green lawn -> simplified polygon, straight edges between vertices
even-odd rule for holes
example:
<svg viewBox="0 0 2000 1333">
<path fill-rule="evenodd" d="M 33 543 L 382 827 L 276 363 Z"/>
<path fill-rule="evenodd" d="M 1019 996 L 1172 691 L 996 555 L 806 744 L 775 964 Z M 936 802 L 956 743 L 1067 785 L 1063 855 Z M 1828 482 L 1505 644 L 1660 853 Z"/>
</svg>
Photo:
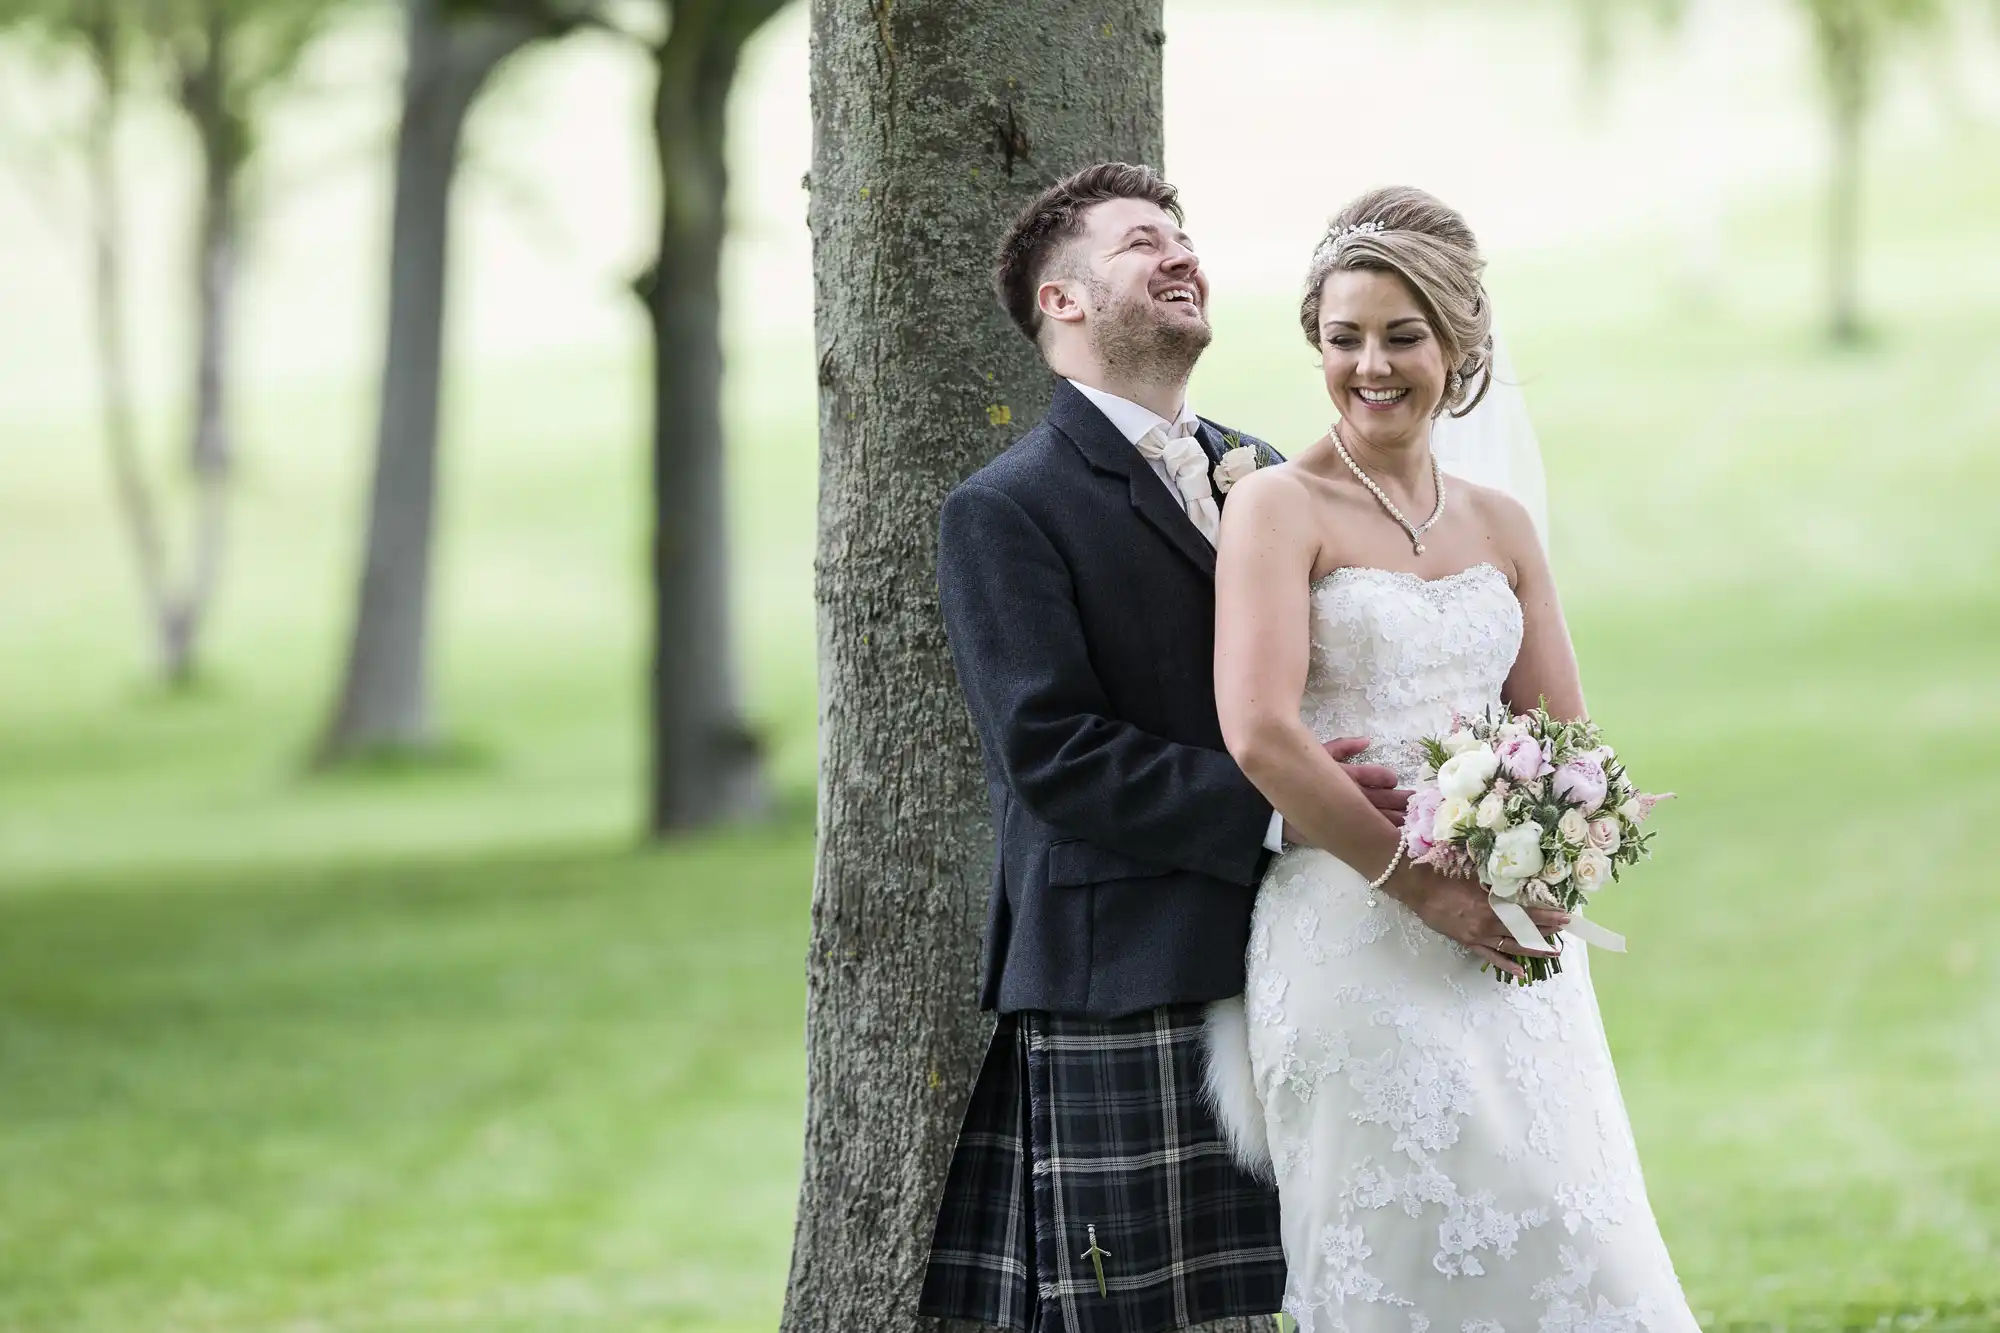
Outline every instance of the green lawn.
<svg viewBox="0 0 2000 1333">
<path fill-rule="evenodd" d="M 802 977 L 810 873 L 812 362 L 806 342 L 738 348 L 732 387 L 743 608 L 756 709 L 769 734 L 789 813 L 776 827 L 648 854 L 634 849 L 642 551 L 631 365 L 538 365 L 461 386 L 450 447 L 439 677 L 458 760 L 441 769 L 312 780 L 300 776 L 345 620 L 365 404 L 353 385 L 249 400 L 243 524 L 209 687 L 172 700 L 141 687 L 134 616 L 86 418 L 9 422 L 0 547 L 0 1328 L 27 1330 L 769 1329 L 782 1294 L 800 1130 Z M 1815 219 L 1797 202 L 1733 220 L 1728 285 L 1705 305 L 1677 294 L 1665 245 L 1499 266 L 1493 277 L 1551 459 L 1556 550 L 1594 708 L 1649 784 L 1677 789 L 1656 863 L 1604 907 L 1635 948 L 1596 971 L 1656 1203 L 1693 1302 L 1714 1324 L 2000 1300 L 2000 906 L 1983 834 L 2000 822 L 2000 522 L 2000 251 L 2000 146 L 1987 137 L 1950 160 L 1894 164 L 1879 181 L 1868 282 L 1880 337 L 1863 351 L 1829 353 L 1814 335 Z M 1282 302 L 1224 302 L 1198 389 L 1202 410 L 1295 444 L 1322 418 L 1314 367 Z"/>
</svg>

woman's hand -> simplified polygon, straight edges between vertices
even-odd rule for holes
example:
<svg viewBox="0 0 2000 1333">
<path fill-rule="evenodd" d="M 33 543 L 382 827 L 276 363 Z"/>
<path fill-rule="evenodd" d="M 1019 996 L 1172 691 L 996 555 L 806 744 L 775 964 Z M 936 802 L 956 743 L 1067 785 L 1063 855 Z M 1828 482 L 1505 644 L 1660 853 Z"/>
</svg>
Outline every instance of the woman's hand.
<svg viewBox="0 0 2000 1333">
<path fill-rule="evenodd" d="M 1407 865 L 1400 867 L 1383 890 L 1411 909 L 1429 928 L 1457 942 L 1498 969 L 1518 979 L 1527 979 L 1518 959 L 1521 955 L 1558 957 L 1559 951 L 1524 950 L 1494 913 L 1484 887 L 1475 881 L 1451 878 L 1428 867 Z M 1571 915 L 1556 908 L 1524 907 L 1525 912 L 1544 935 L 1554 934 L 1568 924 Z"/>
</svg>

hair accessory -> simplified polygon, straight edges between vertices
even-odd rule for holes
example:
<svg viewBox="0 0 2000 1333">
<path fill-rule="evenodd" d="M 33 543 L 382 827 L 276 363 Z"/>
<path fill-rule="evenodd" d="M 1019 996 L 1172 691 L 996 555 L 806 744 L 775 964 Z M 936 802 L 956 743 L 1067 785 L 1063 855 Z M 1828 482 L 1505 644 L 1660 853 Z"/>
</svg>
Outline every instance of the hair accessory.
<svg viewBox="0 0 2000 1333">
<path fill-rule="evenodd" d="M 1379 235 L 1389 230 L 1383 222 L 1371 220 L 1347 225 L 1330 232 L 1315 252 L 1316 261 L 1338 253 L 1347 241 L 1355 237 Z"/>
</svg>

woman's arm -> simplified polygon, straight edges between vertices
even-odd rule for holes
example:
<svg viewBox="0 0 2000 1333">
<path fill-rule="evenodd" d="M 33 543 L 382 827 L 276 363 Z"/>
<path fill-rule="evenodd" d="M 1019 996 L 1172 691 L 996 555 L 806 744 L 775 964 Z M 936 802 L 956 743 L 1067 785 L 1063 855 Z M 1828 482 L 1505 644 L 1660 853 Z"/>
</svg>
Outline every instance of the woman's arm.
<svg viewBox="0 0 2000 1333">
<path fill-rule="evenodd" d="M 1565 721 L 1587 717 L 1578 666 L 1553 577 L 1542 543 L 1525 509 L 1512 498 L 1496 492 L 1483 497 L 1491 509 L 1495 532 L 1515 570 L 1515 592 L 1523 610 L 1524 634 L 1521 650 L 1503 689 L 1505 701 L 1515 713 L 1529 711 L 1545 700 L 1552 715 Z"/>
<path fill-rule="evenodd" d="M 1371 878 L 1389 865 L 1401 834 L 1303 724 L 1299 713 L 1310 657 L 1310 581 L 1320 550 L 1310 495 L 1300 480 L 1274 468 L 1251 475 L 1232 490 L 1220 533 L 1216 578 L 1215 676 L 1218 714 L 1226 746 L 1242 770 L 1304 840 L 1331 853 Z"/>
</svg>

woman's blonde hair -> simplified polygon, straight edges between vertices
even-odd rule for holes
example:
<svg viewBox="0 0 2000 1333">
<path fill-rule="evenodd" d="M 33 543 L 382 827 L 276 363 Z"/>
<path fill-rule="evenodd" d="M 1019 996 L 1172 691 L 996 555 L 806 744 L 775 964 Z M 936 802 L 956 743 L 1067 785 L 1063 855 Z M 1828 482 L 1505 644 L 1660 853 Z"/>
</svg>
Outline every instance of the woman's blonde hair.
<svg viewBox="0 0 2000 1333">
<path fill-rule="evenodd" d="M 1490 383 L 1493 352 L 1491 304 L 1480 277 L 1485 265 L 1472 230 L 1458 212 L 1423 190 L 1401 186 L 1376 189 L 1352 201 L 1332 220 L 1309 266 L 1299 317 L 1308 343 L 1319 351 L 1322 291 L 1329 276 L 1339 270 L 1393 273 L 1409 287 L 1439 340 L 1448 372 L 1456 371 L 1459 379 L 1448 382 L 1440 408 L 1462 417 L 1482 400 Z"/>
</svg>

